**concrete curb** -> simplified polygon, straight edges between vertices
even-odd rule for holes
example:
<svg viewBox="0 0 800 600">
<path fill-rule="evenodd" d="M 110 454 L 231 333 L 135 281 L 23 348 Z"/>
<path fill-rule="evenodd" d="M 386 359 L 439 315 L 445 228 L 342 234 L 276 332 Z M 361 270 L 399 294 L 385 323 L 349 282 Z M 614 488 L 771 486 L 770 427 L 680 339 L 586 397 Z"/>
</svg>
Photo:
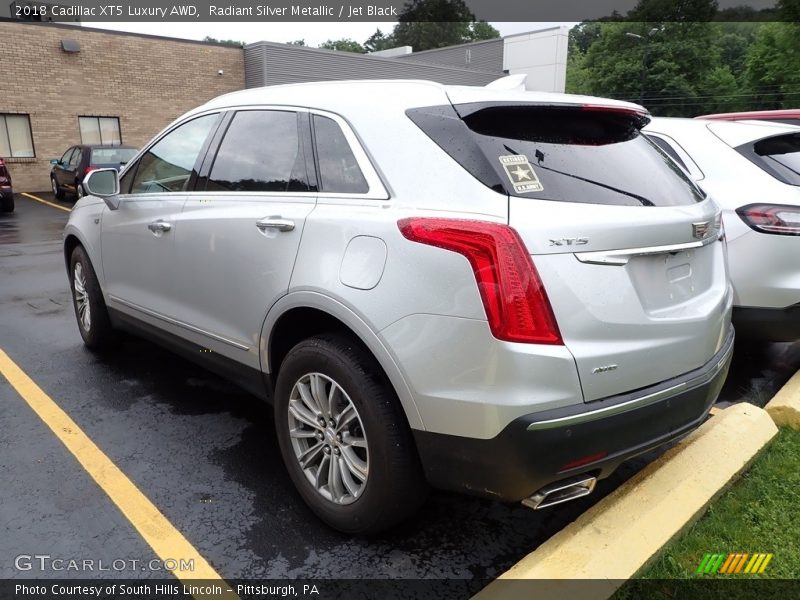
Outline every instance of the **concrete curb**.
<svg viewBox="0 0 800 600">
<path fill-rule="evenodd" d="M 765 407 L 766 410 L 778 426 L 787 426 L 800 431 L 800 371 L 798 371 L 781 389 Z"/>
<path fill-rule="evenodd" d="M 566 580 L 600 580 L 585 588 L 584 598 L 609 598 L 619 586 L 639 571 L 672 539 L 702 515 L 709 504 L 733 482 L 777 433 L 778 429 L 765 410 L 743 402 L 727 408 L 706 422 L 677 446 L 668 451 L 535 550 L 475 596 L 479 600 L 518 598 L 521 587 L 508 580 L 545 580 L 536 588 L 537 598 L 562 598 Z"/>
</svg>

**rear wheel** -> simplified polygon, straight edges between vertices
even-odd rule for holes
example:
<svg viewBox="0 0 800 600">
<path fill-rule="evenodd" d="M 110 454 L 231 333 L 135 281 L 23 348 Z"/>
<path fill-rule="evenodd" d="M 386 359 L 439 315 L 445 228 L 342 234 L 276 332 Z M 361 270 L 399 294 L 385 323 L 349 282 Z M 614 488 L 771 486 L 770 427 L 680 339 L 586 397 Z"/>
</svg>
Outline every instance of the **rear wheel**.
<svg viewBox="0 0 800 600">
<path fill-rule="evenodd" d="M 90 350 L 97 350 L 105 348 L 111 345 L 115 339 L 114 331 L 111 325 L 107 310 L 96 274 L 83 247 L 77 245 L 71 255 L 69 274 L 73 299 L 73 304 L 79 330 L 85 344 Z"/>
<path fill-rule="evenodd" d="M 13 212 L 15 207 L 15 201 L 12 193 L 10 195 L 2 197 L 2 202 L 0 202 L 0 209 L 4 212 Z"/>
<path fill-rule="evenodd" d="M 76 181 L 75 186 L 76 193 L 75 191 L 76 200 L 80 200 L 85 194 L 84 193 L 83 187 L 81 182 Z"/>
<path fill-rule="evenodd" d="M 282 455 L 291 478 L 305 502 L 328 525 L 348 534 L 370 535 L 386 530 L 414 513 L 425 500 L 427 489 L 410 431 L 396 397 L 373 357 L 345 336 L 324 335 L 308 339 L 295 346 L 284 359 L 278 375 L 275 400 L 275 425 Z"/>
</svg>

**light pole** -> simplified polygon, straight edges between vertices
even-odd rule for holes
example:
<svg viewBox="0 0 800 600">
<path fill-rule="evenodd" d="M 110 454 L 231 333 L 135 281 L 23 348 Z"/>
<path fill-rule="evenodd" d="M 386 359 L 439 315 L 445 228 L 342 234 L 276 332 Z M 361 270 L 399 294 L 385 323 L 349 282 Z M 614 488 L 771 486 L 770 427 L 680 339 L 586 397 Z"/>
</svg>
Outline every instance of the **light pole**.
<svg viewBox="0 0 800 600">
<path fill-rule="evenodd" d="M 642 105 L 644 97 L 644 89 L 646 74 L 646 65 L 650 47 L 649 40 L 655 32 L 659 31 L 659 27 L 654 27 L 648 32 L 647 37 L 631 32 L 625 32 L 626 36 L 635 38 L 640 40 L 644 43 L 642 55 L 642 62 L 640 72 L 640 87 L 638 104 Z"/>
</svg>

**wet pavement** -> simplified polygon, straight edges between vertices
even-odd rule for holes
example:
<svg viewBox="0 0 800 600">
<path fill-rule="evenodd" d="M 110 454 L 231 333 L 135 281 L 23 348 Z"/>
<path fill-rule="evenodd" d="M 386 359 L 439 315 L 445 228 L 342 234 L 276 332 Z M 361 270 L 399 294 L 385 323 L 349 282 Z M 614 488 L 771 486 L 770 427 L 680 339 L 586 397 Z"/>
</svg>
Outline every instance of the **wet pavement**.
<svg viewBox="0 0 800 600">
<path fill-rule="evenodd" d="M 320 523 L 299 499 L 282 465 L 269 412 L 239 388 L 150 343 L 130 337 L 114 355 L 96 356 L 84 348 L 74 320 L 61 246 L 61 231 L 69 213 L 18 195 L 16 213 L 0 215 L 0 346 L 86 433 L 226 579 L 420 578 L 486 580 L 502 572 L 651 460 L 652 454 L 632 461 L 611 478 L 599 483 L 597 493 L 579 501 L 539 512 L 480 499 L 434 492 L 420 513 L 397 530 L 383 537 L 366 540 L 339 535 Z M 78 573 L 15 569 L 14 560 L 19 554 L 46 554 L 68 558 L 148 560 L 156 557 L 147 544 L 4 378 L 0 381 L 0 578 L 45 577 L 159 577 L 161 573 Z M 800 367 L 800 344 L 770 344 L 757 346 L 737 346 L 730 378 L 719 401 L 723 404 L 747 400 L 762 404 Z M 70 204 L 54 201 L 49 194 L 36 195 L 69 209 Z"/>
</svg>

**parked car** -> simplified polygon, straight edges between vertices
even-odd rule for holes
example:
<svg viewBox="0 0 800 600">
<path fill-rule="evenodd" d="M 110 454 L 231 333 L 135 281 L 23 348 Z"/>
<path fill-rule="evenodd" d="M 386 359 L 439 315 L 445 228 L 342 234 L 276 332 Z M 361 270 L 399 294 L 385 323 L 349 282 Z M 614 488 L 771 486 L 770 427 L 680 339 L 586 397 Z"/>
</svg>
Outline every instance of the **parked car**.
<svg viewBox="0 0 800 600">
<path fill-rule="evenodd" d="M 723 113 L 699 116 L 698 119 L 739 121 L 748 120 L 765 121 L 800 126 L 800 109 L 787 109 L 785 110 L 753 111 L 729 113 Z"/>
<path fill-rule="evenodd" d="M 4 160 L 0 157 L 0 209 L 3 212 L 14 212 L 15 204 L 11 177 Z"/>
<path fill-rule="evenodd" d="M 228 93 L 186 114 L 165 129 L 118 174 L 112 170 L 92 171 L 84 182 L 90 195 L 77 202 L 65 230 L 64 251 L 80 334 L 90 350 L 109 345 L 117 328 L 145 334 L 226 375 L 273 404 L 277 437 L 286 468 L 303 499 L 322 520 L 344 532 L 369 535 L 399 522 L 420 507 L 429 485 L 542 509 L 584 495 L 628 458 L 687 434 L 705 420 L 727 373 L 734 338 L 729 318 L 732 301 L 717 206 L 674 164 L 639 133 L 649 116 L 641 106 L 605 99 L 404 81 L 359 81 L 279 86 Z"/>
<path fill-rule="evenodd" d="M 52 166 L 50 176 L 51 186 L 53 193 L 57 199 L 63 199 L 66 193 L 80 199 L 84 194 L 82 183 L 87 174 L 94 170 L 102 168 L 110 168 L 119 169 L 127 163 L 137 152 L 136 147 L 120 145 L 115 146 L 97 145 L 77 145 L 69 148 L 60 159 L 54 159 L 50 161 Z"/>
<path fill-rule="evenodd" d="M 677 162 L 721 205 L 728 244 L 729 265 L 735 295 L 733 319 L 738 333 L 748 338 L 776 341 L 800 341 L 800 184 L 800 128 L 786 125 L 686 119 L 655 118 L 645 129 L 646 134 Z"/>
</svg>

